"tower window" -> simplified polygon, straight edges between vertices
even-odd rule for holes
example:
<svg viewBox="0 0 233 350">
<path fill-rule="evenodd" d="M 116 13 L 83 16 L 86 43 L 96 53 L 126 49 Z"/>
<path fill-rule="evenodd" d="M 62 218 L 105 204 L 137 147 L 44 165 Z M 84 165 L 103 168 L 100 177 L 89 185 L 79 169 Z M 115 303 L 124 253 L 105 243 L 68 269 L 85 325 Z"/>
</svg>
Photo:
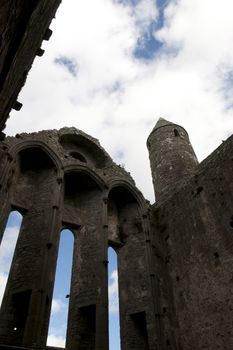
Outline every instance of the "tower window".
<svg viewBox="0 0 233 350">
<path fill-rule="evenodd" d="M 175 137 L 179 137 L 180 135 L 177 129 L 174 129 L 174 133 Z"/>
</svg>

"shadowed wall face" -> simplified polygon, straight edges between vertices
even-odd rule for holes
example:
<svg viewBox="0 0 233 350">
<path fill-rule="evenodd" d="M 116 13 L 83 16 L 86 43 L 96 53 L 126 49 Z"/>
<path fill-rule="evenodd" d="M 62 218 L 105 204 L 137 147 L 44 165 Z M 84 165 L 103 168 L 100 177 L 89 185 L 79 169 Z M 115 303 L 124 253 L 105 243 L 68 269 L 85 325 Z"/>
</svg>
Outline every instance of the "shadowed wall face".
<svg viewBox="0 0 233 350">
<path fill-rule="evenodd" d="M 138 348 L 143 350 L 152 349 L 156 346 L 155 338 L 151 331 L 155 327 L 155 323 L 151 301 L 151 294 L 149 276 L 145 268 L 148 263 L 148 259 L 145 241 L 145 234 L 143 228 L 142 216 L 140 214 L 139 206 L 133 195 L 123 187 L 116 187 L 111 190 L 109 196 L 108 224 L 109 230 L 109 244 L 116 249 L 118 260 L 119 303 L 120 311 L 121 337 L 121 350 Z"/>
<path fill-rule="evenodd" d="M 1 228 L 11 207 L 18 208 L 24 213 L 23 221 L 5 295 L 0 313 L 0 344 L 37 348 L 45 348 L 46 346 L 60 237 L 60 232 L 65 228 L 72 230 L 74 237 L 74 245 L 66 343 L 66 349 L 91 350 L 95 349 L 107 350 L 109 346 L 108 333 L 108 247 L 113 246 L 117 253 L 119 266 L 121 349 L 129 349 L 139 343 L 142 350 L 153 349 L 153 332 L 148 330 L 154 328 L 152 301 L 148 276 L 148 262 L 145 245 L 145 234 L 142 222 L 142 210 L 140 206 L 145 205 L 144 200 L 135 187 L 128 173 L 113 162 L 96 140 L 73 128 L 68 130 L 43 132 L 6 139 L 5 143 L 11 155 L 11 161 L 5 160 L 7 165 L 0 176 L 4 180 L 0 198 L 4 209 L 1 215 Z M 6 158 L 5 151 L 2 159 Z M 130 341 L 127 334 L 131 334 Z"/>
<path fill-rule="evenodd" d="M 52 204 L 56 182 L 56 170 L 54 164 L 47 154 L 40 149 L 35 147 L 26 149 L 20 152 L 16 160 L 15 172 L 12 179 L 11 196 L 11 203 L 25 212 L 20 232 L 12 266 L 1 310 L 0 327 L 0 333 L 2 341 L 6 344 L 17 345 L 43 344 L 45 336 L 42 323 L 45 322 L 49 312 L 49 304 L 46 300 L 51 292 L 51 285 L 45 277 L 47 268 L 48 250 L 47 246 L 52 212 Z M 45 284 L 48 284 L 48 294 L 45 293 Z"/>
<path fill-rule="evenodd" d="M 166 336 L 169 341 L 171 349 L 197 350 L 210 349 L 225 349 L 229 350 L 233 348 L 232 313 L 233 308 L 232 287 L 232 266 L 233 262 L 232 245 L 232 200 L 233 186 L 232 182 L 233 168 L 232 156 L 233 144 L 233 137 L 226 141 L 211 155 L 196 168 L 196 174 L 192 176 L 188 182 L 175 193 L 170 195 L 169 200 L 155 205 L 152 214 L 152 219 L 154 235 L 154 250 L 156 265 L 161 264 L 160 272 L 161 314 Z"/>
<path fill-rule="evenodd" d="M 233 219 L 232 208 L 232 155 L 233 141 L 232 137 L 198 166 L 187 136 L 182 127 L 162 125 L 151 133 L 149 144 L 157 133 L 164 138 L 160 154 L 154 153 L 157 149 L 151 144 L 152 169 L 157 171 L 159 202 L 149 208 L 126 171 L 115 164 L 95 139 L 74 128 L 49 131 L 8 138 L 2 143 L 0 182 L 0 236 L 2 236 L 9 214 L 13 208 L 23 214 L 23 220 L 0 314 L 0 344 L 45 349 L 46 344 L 54 284 L 57 257 L 61 230 L 68 227 L 74 233 L 74 245 L 66 349 L 71 350 L 108 350 L 108 247 L 113 247 L 117 254 L 118 266 L 121 350 L 190 349 L 201 350 L 205 349 L 217 350 L 223 348 L 231 350 L 233 346 L 232 339 L 232 238 Z M 164 163 L 167 156 L 168 164 Z"/>
</svg>

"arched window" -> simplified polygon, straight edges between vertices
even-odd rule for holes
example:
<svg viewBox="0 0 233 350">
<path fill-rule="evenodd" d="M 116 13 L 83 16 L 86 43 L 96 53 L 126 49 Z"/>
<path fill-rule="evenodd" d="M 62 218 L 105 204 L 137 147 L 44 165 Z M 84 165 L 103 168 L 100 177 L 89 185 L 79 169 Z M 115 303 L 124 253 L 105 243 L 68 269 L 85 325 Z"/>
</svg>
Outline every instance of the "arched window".
<svg viewBox="0 0 233 350">
<path fill-rule="evenodd" d="M 109 247 L 108 250 L 108 262 L 109 260 L 108 269 L 108 296 L 109 304 L 108 302 L 109 314 L 109 350 L 120 350 L 120 337 L 119 314 L 119 307 L 118 284 L 118 275 L 117 254 L 113 248 Z"/>
<path fill-rule="evenodd" d="M 174 133 L 175 137 L 179 137 L 180 135 L 178 130 L 176 129 L 174 129 Z"/>
<path fill-rule="evenodd" d="M 106 166 L 110 161 L 110 159 L 108 155 L 103 150 L 99 145 L 97 141 L 96 143 L 95 141 L 90 139 L 90 138 L 83 135 L 74 133 L 69 133 L 71 134 L 62 134 L 59 138 L 59 142 L 64 149 L 70 153 L 71 152 L 75 156 L 74 152 L 79 153 L 80 151 L 82 156 L 83 152 L 86 157 L 87 155 L 88 160 L 92 162 L 97 168 L 102 168 Z"/>
<path fill-rule="evenodd" d="M 49 329 L 47 341 L 47 346 L 65 347 L 67 326 L 68 313 L 69 305 L 69 298 L 71 281 L 72 263 L 73 258 L 74 238 L 73 234 L 69 229 L 64 229 L 61 233 L 57 262 L 55 281 L 53 295 L 52 306 L 50 318 Z"/>
<path fill-rule="evenodd" d="M 8 279 L 11 266 L 20 229 L 22 222 L 23 216 L 17 211 L 12 211 L 9 216 L 6 227 L 1 244 L 0 249 L 0 305 L 1 305 L 5 290 Z"/>
</svg>

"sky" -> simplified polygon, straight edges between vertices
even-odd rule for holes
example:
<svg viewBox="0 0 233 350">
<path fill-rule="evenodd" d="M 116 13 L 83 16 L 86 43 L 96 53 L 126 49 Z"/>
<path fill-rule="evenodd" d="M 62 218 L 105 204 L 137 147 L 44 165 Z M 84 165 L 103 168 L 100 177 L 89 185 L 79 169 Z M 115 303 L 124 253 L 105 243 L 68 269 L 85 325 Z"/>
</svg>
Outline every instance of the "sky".
<svg viewBox="0 0 233 350">
<path fill-rule="evenodd" d="M 0 246 L 0 306 L 2 300 L 9 272 L 17 240 L 20 226 L 21 226 L 22 218 L 21 214 L 17 212 L 13 212 L 9 216 L 6 229 L 4 233 L 3 239 Z"/>
<path fill-rule="evenodd" d="M 22 132 L 30 132 L 45 129 L 58 129 L 64 126 L 74 126 L 97 138 L 116 163 L 124 164 L 135 180 L 137 185 L 147 199 L 154 201 L 146 141 L 149 134 L 160 116 L 185 127 L 200 161 L 210 154 L 216 147 L 233 132 L 233 23 L 232 19 L 233 7 L 233 0 L 167 0 L 84 0 L 63 0 L 51 25 L 53 34 L 49 42 L 43 42 L 44 56 L 36 58 L 25 85 L 18 98 L 24 105 L 20 112 L 12 111 L 7 123 L 6 134 L 11 135 Z"/>
<path fill-rule="evenodd" d="M 146 0 L 63 0 L 51 27 L 53 34 L 49 42 L 43 42 L 44 57 L 36 57 L 25 86 L 19 96 L 19 101 L 24 104 L 20 112 L 12 111 L 5 131 L 9 136 L 22 132 L 31 132 L 47 129 L 58 129 L 65 126 L 74 126 L 97 138 L 116 163 L 123 164 L 133 177 L 138 187 L 147 199 L 153 202 L 154 198 L 146 141 L 158 118 L 162 117 L 183 126 L 188 132 L 199 161 L 203 160 L 233 132 L 233 4 L 232 0 Z M 109 273 L 112 278 L 111 283 L 116 285 L 117 274 L 114 267 Z M 54 310 L 59 307 L 54 300 Z"/>
</svg>

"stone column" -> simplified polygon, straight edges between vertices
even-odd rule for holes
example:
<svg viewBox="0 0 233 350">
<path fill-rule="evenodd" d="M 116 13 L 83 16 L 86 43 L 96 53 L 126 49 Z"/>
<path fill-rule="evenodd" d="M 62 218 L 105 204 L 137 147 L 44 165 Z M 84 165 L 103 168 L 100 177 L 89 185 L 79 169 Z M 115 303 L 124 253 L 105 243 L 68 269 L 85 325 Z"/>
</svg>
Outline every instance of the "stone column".
<svg viewBox="0 0 233 350">
<path fill-rule="evenodd" d="M 2 157 L 0 161 L 3 162 L 3 166 L 1 167 L 0 178 L 0 245 L 1 243 L 6 226 L 9 214 L 10 214 L 11 208 L 10 197 L 10 193 L 9 189 L 14 171 L 12 165 L 12 158 L 9 154 L 6 156 L 5 152 L 2 152 Z"/>
<path fill-rule="evenodd" d="M 108 304 L 107 297 L 107 267 L 106 234 L 107 226 L 104 220 L 106 213 L 106 205 L 103 201 L 103 196 L 101 190 L 94 190 L 89 192 L 80 194 L 78 201 L 77 215 L 79 216 L 81 227 L 75 240 L 74 254 L 69 312 L 67 340 L 66 348 L 69 350 L 108 350 L 108 337 L 107 308 Z"/>
<path fill-rule="evenodd" d="M 103 197 L 103 212 L 102 216 L 103 218 L 102 222 L 103 222 L 102 236 L 103 234 L 102 242 L 103 240 L 102 257 L 102 265 L 100 264 L 101 269 L 100 271 L 101 277 L 100 275 L 101 281 L 101 290 L 100 301 L 97 305 L 96 326 L 96 345 L 95 350 L 107 350 L 109 346 L 108 320 L 108 224 L 107 201 L 107 197 Z"/>
<path fill-rule="evenodd" d="M 54 193 L 60 194 L 60 185 L 54 187 L 54 177 L 48 174 L 47 181 L 39 186 L 35 184 L 34 192 L 31 194 L 34 199 L 32 206 L 25 215 L 21 228 L 18 240 L 10 274 L 1 310 L 0 325 L 0 343 L 11 345 L 34 347 L 44 347 L 46 343 L 47 333 L 47 328 L 52 295 L 52 286 L 56 264 L 56 259 L 58 240 L 58 217 L 57 212 L 58 204 L 55 199 L 56 205 L 53 205 Z M 54 244 L 55 250 L 51 249 Z"/>
<path fill-rule="evenodd" d="M 157 350 L 155 322 L 154 309 L 152 301 L 151 284 L 150 278 L 148 272 L 148 251 L 145 240 L 149 238 L 145 236 L 142 224 L 142 219 L 139 210 L 138 203 L 133 203 L 127 204 L 120 210 L 120 227 L 121 233 L 125 238 L 125 243 L 118 251 L 119 290 L 120 315 L 121 333 L 121 346 L 122 350 L 138 349 L 143 350 Z"/>
<path fill-rule="evenodd" d="M 149 219 L 148 212 L 144 212 L 142 216 L 142 221 L 145 240 L 146 258 L 147 269 L 149 277 L 150 283 L 148 286 L 151 296 L 150 300 L 152 308 L 150 318 L 151 325 L 150 330 L 148 333 L 148 341 L 151 349 L 156 348 L 156 350 L 163 350 L 162 330 L 161 321 L 161 310 L 160 299 L 159 280 L 156 269 L 154 262 L 152 248 L 152 241 L 153 241 L 151 232 Z"/>
<path fill-rule="evenodd" d="M 31 302 L 31 308 L 30 308 L 27 322 L 24 333 L 23 346 L 29 346 L 44 347 L 46 346 L 49 323 L 51 308 L 53 291 L 56 269 L 56 264 L 58 252 L 61 226 L 61 222 L 59 210 L 61 205 L 62 183 L 62 179 L 59 177 L 54 185 L 54 194 L 53 203 L 50 209 L 50 219 L 48 223 L 47 236 L 46 242 L 43 246 L 44 252 L 44 257 L 41 265 L 40 276 L 38 283 L 39 288 L 36 291 L 32 296 L 34 298 Z"/>
</svg>

